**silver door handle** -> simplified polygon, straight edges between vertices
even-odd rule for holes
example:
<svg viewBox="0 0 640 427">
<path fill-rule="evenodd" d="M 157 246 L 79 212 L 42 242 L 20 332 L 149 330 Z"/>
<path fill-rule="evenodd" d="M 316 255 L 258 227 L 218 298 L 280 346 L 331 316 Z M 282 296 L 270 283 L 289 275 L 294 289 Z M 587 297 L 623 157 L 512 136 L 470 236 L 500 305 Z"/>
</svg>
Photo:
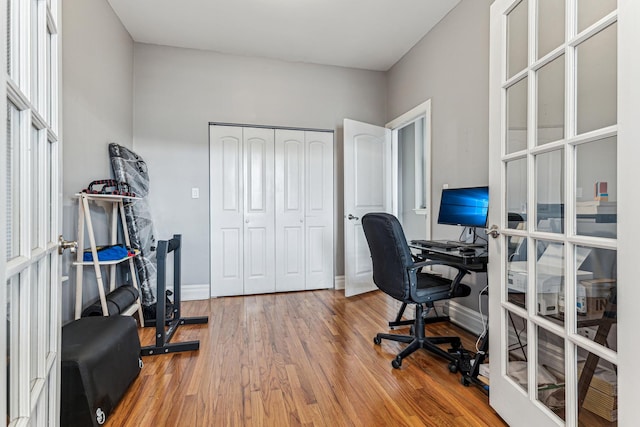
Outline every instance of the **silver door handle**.
<svg viewBox="0 0 640 427">
<path fill-rule="evenodd" d="M 359 217 L 354 216 L 351 214 L 350 213 L 347 217 L 347 219 L 352 220 L 359 220 Z"/>
<path fill-rule="evenodd" d="M 62 235 L 60 235 L 58 241 L 58 251 L 59 255 L 63 254 L 64 250 L 69 249 L 71 253 L 76 253 L 77 251 L 78 245 L 77 241 L 65 241 Z"/>
<path fill-rule="evenodd" d="M 486 233 L 493 238 L 497 238 L 500 234 L 498 226 L 494 225 L 493 224 L 490 228 L 485 230 Z"/>
</svg>

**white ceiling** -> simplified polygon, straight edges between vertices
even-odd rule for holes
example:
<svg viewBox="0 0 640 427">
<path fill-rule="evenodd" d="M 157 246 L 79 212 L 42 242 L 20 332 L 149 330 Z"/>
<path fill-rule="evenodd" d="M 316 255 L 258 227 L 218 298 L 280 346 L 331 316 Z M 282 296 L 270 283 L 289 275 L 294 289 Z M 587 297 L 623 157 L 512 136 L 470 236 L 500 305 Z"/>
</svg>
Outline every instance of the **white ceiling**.
<svg viewBox="0 0 640 427">
<path fill-rule="evenodd" d="M 373 70 L 386 71 L 394 64 L 457 4 L 460 0 L 108 0 L 125 27 L 136 42 L 200 49 L 232 54 L 273 58 L 289 61 L 332 65 Z"/>
</svg>

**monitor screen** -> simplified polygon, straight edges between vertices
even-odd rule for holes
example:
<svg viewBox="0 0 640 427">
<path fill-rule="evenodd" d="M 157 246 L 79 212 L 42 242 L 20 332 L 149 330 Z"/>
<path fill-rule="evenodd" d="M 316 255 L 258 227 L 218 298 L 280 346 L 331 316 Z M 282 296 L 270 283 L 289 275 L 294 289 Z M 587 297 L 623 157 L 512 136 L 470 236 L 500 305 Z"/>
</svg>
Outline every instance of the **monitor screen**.
<svg viewBox="0 0 640 427">
<path fill-rule="evenodd" d="M 464 188 L 442 189 L 441 201 L 438 219 L 438 224 L 442 224 L 457 225 L 471 227 L 485 227 L 487 220 L 489 200 L 488 187 L 483 187 Z"/>
</svg>

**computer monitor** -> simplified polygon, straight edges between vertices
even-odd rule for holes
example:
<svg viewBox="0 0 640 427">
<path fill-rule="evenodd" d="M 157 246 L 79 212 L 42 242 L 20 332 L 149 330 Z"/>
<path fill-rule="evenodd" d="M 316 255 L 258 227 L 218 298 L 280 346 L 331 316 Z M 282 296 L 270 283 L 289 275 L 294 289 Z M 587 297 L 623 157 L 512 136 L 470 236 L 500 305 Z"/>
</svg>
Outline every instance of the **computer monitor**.
<svg viewBox="0 0 640 427">
<path fill-rule="evenodd" d="M 438 218 L 438 224 L 456 225 L 470 227 L 486 227 L 487 217 L 488 213 L 489 199 L 488 187 L 483 187 L 442 189 L 440 208 Z"/>
</svg>

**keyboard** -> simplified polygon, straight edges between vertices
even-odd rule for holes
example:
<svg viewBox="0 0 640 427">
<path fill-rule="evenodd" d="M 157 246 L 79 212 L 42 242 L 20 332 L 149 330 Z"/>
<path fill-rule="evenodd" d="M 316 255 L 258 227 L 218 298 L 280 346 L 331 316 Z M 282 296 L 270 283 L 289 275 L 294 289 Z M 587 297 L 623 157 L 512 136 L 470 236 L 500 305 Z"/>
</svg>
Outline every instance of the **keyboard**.
<svg viewBox="0 0 640 427">
<path fill-rule="evenodd" d="M 438 240 L 412 240 L 411 243 L 420 246 L 427 247 L 431 247 L 448 250 L 452 250 L 457 248 L 462 245 L 458 242 L 454 243 L 450 241 Z"/>
</svg>

